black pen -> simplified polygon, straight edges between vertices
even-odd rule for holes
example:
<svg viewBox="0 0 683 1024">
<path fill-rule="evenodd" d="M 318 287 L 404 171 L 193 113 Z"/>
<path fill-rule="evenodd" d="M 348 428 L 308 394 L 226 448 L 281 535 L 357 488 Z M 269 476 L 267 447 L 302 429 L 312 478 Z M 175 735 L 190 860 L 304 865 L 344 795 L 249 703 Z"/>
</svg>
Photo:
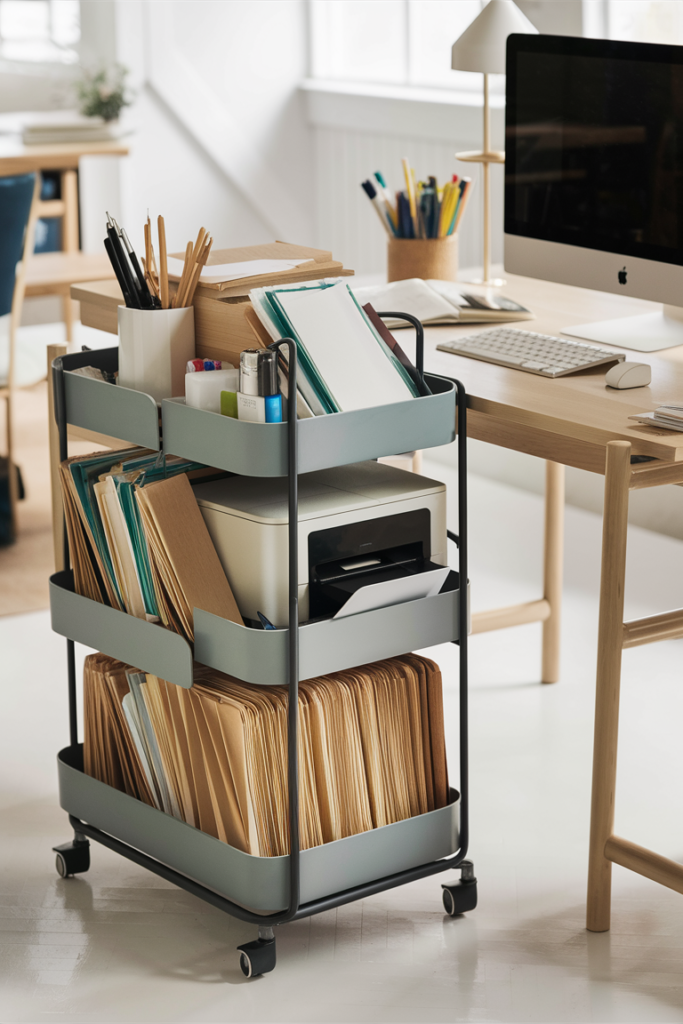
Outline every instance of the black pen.
<svg viewBox="0 0 683 1024">
<path fill-rule="evenodd" d="M 124 292 L 124 298 L 127 291 L 126 305 L 132 308 L 143 308 L 139 295 L 137 285 L 134 279 L 131 267 L 126 255 L 113 218 L 108 214 L 107 233 L 118 262 L 121 274 L 126 283 L 126 288 Z"/>
<path fill-rule="evenodd" d="M 104 239 L 104 245 L 121 290 L 126 307 L 130 307 L 133 305 L 128 292 L 128 287 L 120 267 L 119 261 L 113 246 L 111 239 L 108 237 Z"/>
</svg>

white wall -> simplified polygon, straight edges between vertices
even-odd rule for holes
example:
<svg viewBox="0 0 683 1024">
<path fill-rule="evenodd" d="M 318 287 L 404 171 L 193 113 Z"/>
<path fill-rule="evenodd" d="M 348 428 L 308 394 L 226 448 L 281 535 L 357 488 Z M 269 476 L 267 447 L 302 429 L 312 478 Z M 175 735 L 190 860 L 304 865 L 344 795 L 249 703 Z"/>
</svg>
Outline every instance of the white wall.
<svg viewBox="0 0 683 1024">
<path fill-rule="evenodd" d="M 116 7 L 117 56 L 131 71 L 139 96 L 127 119 L 132 128 L 131 155 L 122 168 L 121 213 L 132 236 L 139 237 L 148 208 L 152 216 L 164 213 L 170 247 L 181 250 L 202 224 L 212 232 L 217 247 L 235 246 L 282 237 L 309 243 L 313 237 L 313 211 L 310 199 L 311 137 L 298 84 L 307 74 L 305 0 L 260 0 L 256 3 L 207 0 L 143 3 L 138 0 L 118 0 Z"/>
</svg>

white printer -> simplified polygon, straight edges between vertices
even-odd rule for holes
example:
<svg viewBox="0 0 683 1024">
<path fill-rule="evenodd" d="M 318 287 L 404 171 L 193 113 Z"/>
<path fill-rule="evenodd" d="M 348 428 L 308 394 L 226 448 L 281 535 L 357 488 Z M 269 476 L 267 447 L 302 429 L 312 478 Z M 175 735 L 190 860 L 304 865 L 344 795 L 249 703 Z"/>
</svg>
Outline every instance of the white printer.
<svg viewBox="0 0 683 1024">
<path fill-rule="evenodd" d="M 299 477 L 299 597 L 301 622 L 333 614 L 348 596 L 348 589 L 429 568 L 447 565 L 446 510 L 446 488 L 443 483 L 372 461 L 305 474 Z M 194 486 L 194 493 L 244 619 L 258 625 L 258 611 L 278 627 L 286 627 L 288 619 L 288 589 L 287 480 L 236 476 Z"/>
</svg>

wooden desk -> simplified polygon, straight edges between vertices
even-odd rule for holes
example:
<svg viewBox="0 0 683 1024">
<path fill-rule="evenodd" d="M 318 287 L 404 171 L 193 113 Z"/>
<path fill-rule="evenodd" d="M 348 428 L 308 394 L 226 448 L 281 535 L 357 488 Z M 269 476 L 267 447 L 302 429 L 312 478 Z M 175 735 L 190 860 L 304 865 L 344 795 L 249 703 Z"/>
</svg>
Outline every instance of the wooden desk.
<svg viewBox="0 0 683 1024">
<path fill-rule="evenodd" d="M 28 262 L 26 278 L 26 293 L 28 297 L 55 293 L 62 297 L 64 321 L 66 325 L 67 340 L 72 340 L 73 318 L 68 289 L 72 281 L 108 276 L 113 273 L 105 256 L 80 253 L 79 199 L 77 170 L 81 157 L 93 155 L 104 156 L 126 156 L 129 151 L 128 146 L 120 141 L 84 143 L 66 143 L 47 145 L 23 145 L 19 134 L 0 134 L 0 177 L 53 170 L 60 171 L 61 198 L 57 200 L 38 201 L 37 217 L 62 218 L 62 253 L 73 254 L 73 259 L 59 262 L 61 254 L 35 254 Z M 1 115 L 0 130 L 11 131 L 21 129 L 22 115 Z"/>
<path fill-rule="evenodd" d="M 425 364 L 428 370 L 462 380 L 468 392 L 468 434 L 475 438 L 542 458 L 547 466 L 544 594 L 538 601 L 473 615 L 473 633 L 543 620 L 543 682 L 554 682 L 558 679 L 564 485 L 564 466 L 568 465 L 605 475 L 605 493 L 599 626 L 587 927 L 598 932 L 610 927 L 611 863 L 618 863 L 683 893 L 683 866 L 613 835 L 619 700 L 622 649 L 683 635 L 683 609 L 624 623 L 623 618 L 628 499 L 631 489 L 683 482 L 683 434 L 639 425 L 627 417 L 683 397 L 683 347 L 654 354 L 629 353 L 626 357 L 652 366 L 652 386 L 620 392 L 605 388 L 603 368 L 553 380 L 435 350 L 438 343 L 455 335 L 489 329 L 490 325 L 427 328 Z M 510 275 L 503 291 L 537 313 L 535 320 L 520 323 L 519 328 L 554 334 L 573 324 L 652 311 L 654 304 Z M 98 305 L 102 311 L 101 324 L 116 325 L 112 314 L 113 288 L 91 284 L 81 293 L 95 317 Z M 631 456 L 647 456 L 654 461 L 631 463 Z"/>
</svg>

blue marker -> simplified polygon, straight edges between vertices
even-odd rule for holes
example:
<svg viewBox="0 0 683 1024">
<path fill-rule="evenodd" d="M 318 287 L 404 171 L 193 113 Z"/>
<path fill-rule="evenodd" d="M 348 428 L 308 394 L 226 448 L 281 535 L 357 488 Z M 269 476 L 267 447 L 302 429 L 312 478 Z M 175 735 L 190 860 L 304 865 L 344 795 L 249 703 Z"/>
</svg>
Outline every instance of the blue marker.
<svg viewBox="0 0 683 1024">
<path fill-rule="evenodd" d="M 259 393 L 264 399 L 266 423 L 282 423 L 282 398 L 279 385 L 278 362 L 278 355 L 276 351 L 271 349 L 266 349 L 258 352 L 258 375 Z"/>
</svg>

